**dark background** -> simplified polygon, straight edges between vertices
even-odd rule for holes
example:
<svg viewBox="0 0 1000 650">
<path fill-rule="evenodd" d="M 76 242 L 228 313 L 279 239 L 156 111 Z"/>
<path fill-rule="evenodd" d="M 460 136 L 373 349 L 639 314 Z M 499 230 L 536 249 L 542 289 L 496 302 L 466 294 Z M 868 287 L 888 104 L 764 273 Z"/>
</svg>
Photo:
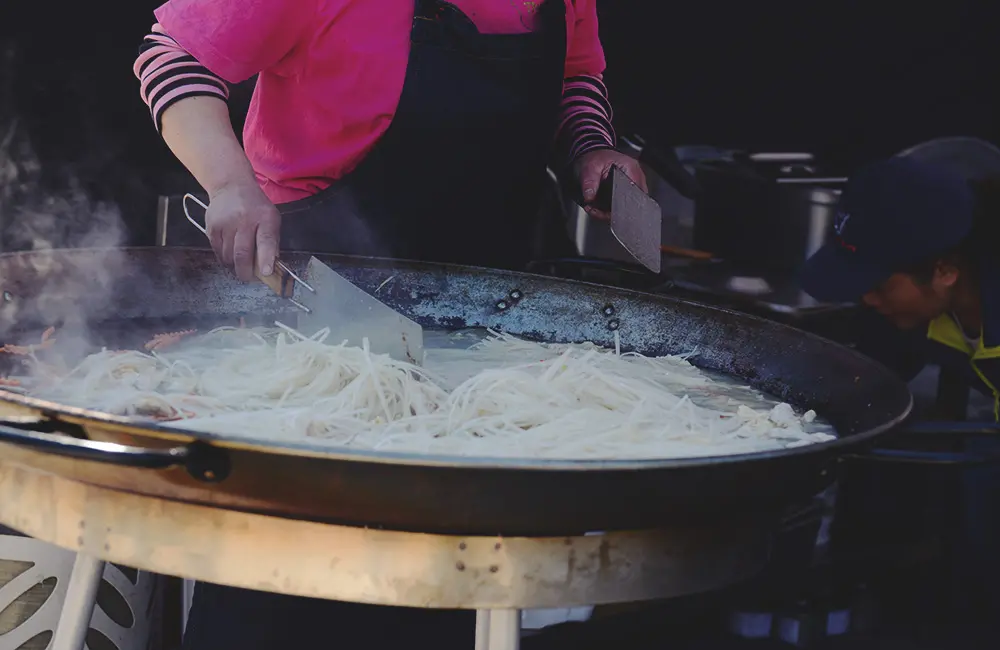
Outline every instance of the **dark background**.
<svg viewBox="0 0 1000 650">
<path fill-rule="evenodd" d="M 940 135 L 973 135 L 1000 142 L 1000 74 L 996 14 L 988 1 L 954 0 L 921 4 L 898 2 L 699 2 L 607 0 L 601 2 L 602 33 L 609 62 L 607 76 L 620 133 L 639 131 L 649 139 L 669 144 L 709 144 L 760 149 L 813 151 L 844 171 L 864 161 Z M 111 0 L 93 3 L 4 2 L 0 18 L 0 166 L 0 222 L 17 220 L 19 206 L 66 193 L 74 184 L 91 201 L 109 201 L 120 206 L 133 243 L 152 243 L 156 195 L 187 191 L 196 187 L 156 136 L 131 70 L 138 43 L 151 24 L 156 0 Z"/>
</svg>

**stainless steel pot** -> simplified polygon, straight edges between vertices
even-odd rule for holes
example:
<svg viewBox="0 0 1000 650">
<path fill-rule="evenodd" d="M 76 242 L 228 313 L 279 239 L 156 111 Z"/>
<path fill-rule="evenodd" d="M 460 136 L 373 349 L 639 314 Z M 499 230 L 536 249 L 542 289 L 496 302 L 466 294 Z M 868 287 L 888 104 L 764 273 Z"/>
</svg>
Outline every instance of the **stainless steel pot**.
<svg viewBox="0 0 1000 650">
<path fill-rule="evenodd" d="M 698 190 L 693 177 L 679 159 L 674 148 L 646 142 L 639 134 L 619 138 L 618 150 L 637 159 L 640 163 L 646 178 L 649 195 L 660 205 L 662 212 L 661 240 L 663 244 L 684 248 L 690 248 L 690 233 L 694 204 L 692 198 Z M 577 202 L 578 198 L 571 192 L 561 190 L 567 227 L 578 254 L 587 258 L 634 264 L 635 260 L 614 237 L 607 224 L 590 217 Z"/>
<path fill-rule="evenodd" d="M 846 179 L 838 176 L 824 176 L 818 173 L 812 155 L 803 153 L 759 153 L 697 164 L 695 175 L 702 190 L 695 203 L 694 248 L 712 252 L 715 256 L 750 268 L 765 271 L 793 272 L 824 243 L 829 232 L 836 205 Z"/>
</svg>

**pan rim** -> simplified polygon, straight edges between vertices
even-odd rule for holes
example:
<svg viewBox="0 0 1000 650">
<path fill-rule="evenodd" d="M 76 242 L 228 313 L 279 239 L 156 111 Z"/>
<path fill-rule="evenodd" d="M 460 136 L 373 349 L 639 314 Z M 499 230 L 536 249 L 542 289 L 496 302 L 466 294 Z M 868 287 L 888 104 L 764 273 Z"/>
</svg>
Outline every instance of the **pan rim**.
<svg viewBox="0 0 1000 650">
<path fill-rule="evenodd" d="M 267 454 L 306 457 L 330 461 L 452 468 L 460 470 L 487 469 L 510 471 L 623 471 L 673 469 L 693 469 L 723 464 L 789 458 L 859 446 L 897 427 L 910 416 L 914 406 L 913 397 L 902 380 L 897 380 L 906 395 L 906 406 L 893 417 L 872 428 L 855 433 L 840 435 L 834 440 L 791 448 L 786 448 L 742 454 L 672 458 L 608 459 L 546 459 L 515 457 L 490 457 L 415 453 L 327 447 L 295 441 L 263 441 L 222 434 L 193 431 L 153 421 L 142 420 L 49 401 L 0 388 L 0 402 L 27 408 L 46 418 L 79 421 L 84 427 L 111 428 L 130 431 L 133 435 L 177 441 L 202 441 L 222 448 Z M 592 282 L 551 277 L 531 272 L 518 272 L 459 265 L 415 261 L 402 259 L 320 254 L 303 251 L 289 252 L 289 259 L 306 259 L 315 254 L 334 261 L 363 262 L 365 266 L 417 271 L 445 270 L 476 271 L 502 275 L 512 273 L 549 282 L 613 290 L 617 293 L 659 303 L 682 303 L 710 313 L 730 314 L 780 330 L 793 330 L 797 336 L 818 341 L 824 345 L 837 348 L 840 353 L 859 358 L 888 376 L 892 373 L 881 364 L 852 349 L 816 335 L 751 314 L 679 297 L 672 297 L 619 287 L 608 287 Z M 0 258 L 73 253 L 83 255 L 106 252 L 109 248 L 126 253 L 165 249 L 155 246 L 127 246 L 27 251 L 0 253 Z M 172 247 L 168 250 L 210 254 L 207 247 Z"/>
<path fill-rule="evenodd" d="M 382 451 L 311 445 L 294 441 L 275 441 L 271 443 L 235 436 L 195 431 L 160 423 L 70 406 L 5 390 L 0 387 L 0 401 L 31 409 L 44 418 L 66 421 L 78 420 L 83 427 L 112 428 L 148 438 L 189 442 L 199 441 L 226 449 L 273 455 L 294 456 L 330 461 L 375 464 L 449 468 L 461 470 L 489 469 L 519 472 L 538 471 L 578 472 L 583 471 L 626 471 L 680 469 L 693 469 L 732 463 L 760 461 L 794 457 L 855 446 L 875 438 L 897 427 L 909 417 L 913 408 L 913 394 L 908 395 L 906 408 L 897 416 L 871 429 L 837 438 L 833 440 L 795 447 L 740 454 L 675 458 L 601 459 L 547 459 L 516 457 L 491 457 Z"/>
</svg>

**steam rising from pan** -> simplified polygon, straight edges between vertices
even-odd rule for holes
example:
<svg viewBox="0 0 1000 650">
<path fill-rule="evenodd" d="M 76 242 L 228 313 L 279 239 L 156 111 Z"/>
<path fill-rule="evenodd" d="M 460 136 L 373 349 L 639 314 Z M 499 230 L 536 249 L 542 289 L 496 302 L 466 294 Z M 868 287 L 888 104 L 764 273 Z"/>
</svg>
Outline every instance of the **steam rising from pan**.
<svg viewBox="0 0 1000 650">
<path fill-rule="evenodd" d="M 11 331 L 28 327 L 54 325 L 76 330 L 81 348 L 86 348 L 86 322 L 107 308 L 114 293 L 116 280 L 130 276 L 127 259 L 117 248 L 125 242 L 126 230 L 118 207 L 112 204 L 93 201 L 77 180 L 71 177 L 57 190 L 48 189 L 43 181 L 43 168 L 26 133 L 14 118 L 0 124 L 0 248 L 5 252 L 20 250 L 47 250 L 65 248 L 100 248 L 101 254 L 68 258 L 55 256 L 30 256 L 21 267 L 10 268 L 5 277 L 0 277 L 0 339 L 5 339 Z M 25 295 L 19 288 L 32 286 L 32 295 Z"/>
</svg>

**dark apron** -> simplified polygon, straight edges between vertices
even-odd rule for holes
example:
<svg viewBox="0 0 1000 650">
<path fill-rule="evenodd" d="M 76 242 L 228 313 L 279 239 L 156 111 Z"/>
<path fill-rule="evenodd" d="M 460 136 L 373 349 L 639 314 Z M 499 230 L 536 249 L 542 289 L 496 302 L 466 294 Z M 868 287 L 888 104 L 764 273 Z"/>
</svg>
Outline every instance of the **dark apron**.
<svg viewBox="0 0 1000 650">
<path fill-rule="evenodd" d="M 527 34 L 483 35 L 456 6 L 435 0 L 417 0 L 406 76 L 398 108 L 388 130 L 355 170 L 318 195 L 283 205 L 282 247 L 287 249 L 409 259 L 519 269 L 531 260 L 540 204 L 556 132 L 562 94 L 566 47 L 565 4 L 559 0 L 548 0 L 539 9 L 539 29 Z"/>
<path fill-rule="evenodd" d="M 518 268 L 532 259 L 531 239 L 554 139 L 561 98 L 566 48 L 565 6 L 563 0 L 547 0 L 540 9 L 540 29 L 532 33 L 513 35 L 480 35 L 467 16 L 450 4 L 433 0 L 417 0 L 406 76 L 398 109 L 388 131 L 354 171 L 314 197 L 283 205 L 282 248 L 289 249 Z M 298 648 L 320 644 L 346 648 L 393 649 L 415 643 L 442 650 L 471 648 L 474 643 L 474 613 L 382 607 L 300 598 L 198 583 L 183 645 L 186 650 Z"/>
</svg>

